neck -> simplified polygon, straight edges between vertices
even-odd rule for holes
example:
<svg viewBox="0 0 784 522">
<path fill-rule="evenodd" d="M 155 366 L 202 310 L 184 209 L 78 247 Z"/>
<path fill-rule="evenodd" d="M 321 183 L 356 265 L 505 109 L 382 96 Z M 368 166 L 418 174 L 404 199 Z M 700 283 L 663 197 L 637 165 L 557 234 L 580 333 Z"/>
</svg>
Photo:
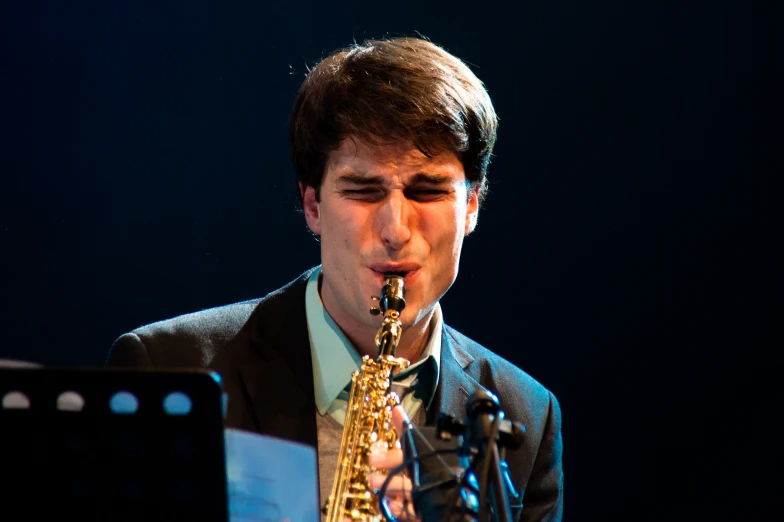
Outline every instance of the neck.
<svg viewBox="0 0 784 522">
<path fill-rule="evenodd" d="M 378 348 L 375 344 L 375 337 L 382 323 L 381 316 L 377 316 L 377 321 L 360 322 L 350 314 L 341 313 L 341 307 L 332 307 L 333 301 L 329 292 L 324 291 L 320 279 L 319 284 L 319 293 L 325 310 L 349 340 L 360 356 L 368 355 L 374 360 L 378 355 Z M 400 340 L 395 351 L 395 356 L 403 358 L 413 363 L 417 362 L 421 356 L 430 338 L 430 325 L 435 313 L 435 307 L 432 307 L 413 324 L 408 325 L 404 324 Z"/>
<path fill-rule="evenodd" d="M 395 352 L 395 356 L 408 360 L 413 364 L 419 360 L 426 347 L 430 337 L 430 326 L 435 310 L 431 309 L 427 314 L 414 324 L 403 328 L 403 332 Z M 361 325 L 353 329 L 344 329 L 343 325 L 339 325 L 360 355 L 367 355 L 375 359 L 378 355 L 378 349 L 375 343 L 375 336 L 381 323 L 374 328 Z"/>
</svg>

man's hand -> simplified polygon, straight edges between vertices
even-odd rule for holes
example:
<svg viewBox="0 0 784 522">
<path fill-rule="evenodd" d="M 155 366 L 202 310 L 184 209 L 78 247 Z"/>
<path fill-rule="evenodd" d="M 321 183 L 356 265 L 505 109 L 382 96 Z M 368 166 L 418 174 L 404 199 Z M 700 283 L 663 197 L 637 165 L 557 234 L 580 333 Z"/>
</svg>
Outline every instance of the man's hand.
<svg viewBox="0 0 784 522">
<path fill-rule="evenodd" d="M 386 499 L 394 516 L 399 519 L 418 522 L 418 518 L 415 513 L 411 497 L 412 486 L 409 477 L 401 473 L 392 478 L 386 491 Z M 392 470 L 403 462 L 403 454 L 402 449 L 374 449 L 369 456 L 369 464 L 379 470 Z M 401 406 L 393 408 L 392 418 L 396 432 L 400 437 L 410 422 L 409 418 Z M 382 486 L 387 477 L 384 473 L 377 472 L 370 475 L 370 486 L 377 490 Z"/>
</svg>

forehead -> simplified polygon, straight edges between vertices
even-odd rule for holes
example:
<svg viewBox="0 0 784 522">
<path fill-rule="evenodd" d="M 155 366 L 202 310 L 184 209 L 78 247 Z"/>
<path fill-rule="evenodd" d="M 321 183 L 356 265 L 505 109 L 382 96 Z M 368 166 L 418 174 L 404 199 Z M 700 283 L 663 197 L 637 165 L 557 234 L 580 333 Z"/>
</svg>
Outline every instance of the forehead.
<svg viewBox="0 0 784 522">
<path fill-rule="evenodd" d="M 381 144 L 372 144 L 355 137 L 348 137 L 343 140 L 338 148 L 330 152 L 327 159 L 326 170 L 328 174 L 332 172 L 338 175 L 350 172 L 354 174 L 381 175 L 413 175 L 418 173 L 437 174 L 453 178 L 457 181 L 465 181 L 465 174 L 463 166 L 458 155 L 451 151 L 445 151 L 433 156 L 428 157 L 411 143 L 404 141 L 398 141 Z"/>
</svg>

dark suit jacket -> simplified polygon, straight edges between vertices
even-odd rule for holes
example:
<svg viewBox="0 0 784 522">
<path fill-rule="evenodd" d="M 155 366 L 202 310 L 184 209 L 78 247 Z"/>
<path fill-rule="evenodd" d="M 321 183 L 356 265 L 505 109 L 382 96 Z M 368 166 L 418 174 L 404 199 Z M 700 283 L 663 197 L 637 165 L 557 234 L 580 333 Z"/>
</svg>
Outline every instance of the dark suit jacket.
<svg viewBox="0 0 784 522">
<path fill-rule="evenodd" d="M 226 426 L 267 434 L 317 447 L 316 411 L 309 340 L 306 322 L 305 292 L 309 271 L 286 286 L 262 298 L 203 311 L 148 325 L 121 336 L 113 346 L 108 359 L 110 365 L 205 367 L 220 372 L 228 399 Z M 465 415 L 465 400 L 477 389 L 485 388 L 495 392 L 507 417 L 526 426 L 525 443 L 521 449 L 507 453 L 507 461 L 524 503 L 521 521 L 561 520 L 563 483 L 561 453 L 560 409 L 554 396 L 526 373 L 448 326 L 443 326 L 440 377 L 435 397 L 427 414 L 427 423 L 432 424 L 439 412 L 451 413 L 462 419 Z"/>
</svg>

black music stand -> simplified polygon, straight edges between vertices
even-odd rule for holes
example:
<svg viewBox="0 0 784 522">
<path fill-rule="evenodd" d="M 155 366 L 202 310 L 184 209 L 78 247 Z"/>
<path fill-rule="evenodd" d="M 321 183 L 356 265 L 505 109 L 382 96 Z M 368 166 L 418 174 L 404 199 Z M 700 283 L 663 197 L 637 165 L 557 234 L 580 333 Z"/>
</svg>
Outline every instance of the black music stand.
<svg viewBox="0 0 784 522">
<path fill-rule="evenodd" d="M 222 388 L 218 374 L 201 370 L 181 371 L 98 368 L 0 368 L 0 520 L 171 521 L 178 520 L 228 522 L 222 395 Z"/>
</svg>

